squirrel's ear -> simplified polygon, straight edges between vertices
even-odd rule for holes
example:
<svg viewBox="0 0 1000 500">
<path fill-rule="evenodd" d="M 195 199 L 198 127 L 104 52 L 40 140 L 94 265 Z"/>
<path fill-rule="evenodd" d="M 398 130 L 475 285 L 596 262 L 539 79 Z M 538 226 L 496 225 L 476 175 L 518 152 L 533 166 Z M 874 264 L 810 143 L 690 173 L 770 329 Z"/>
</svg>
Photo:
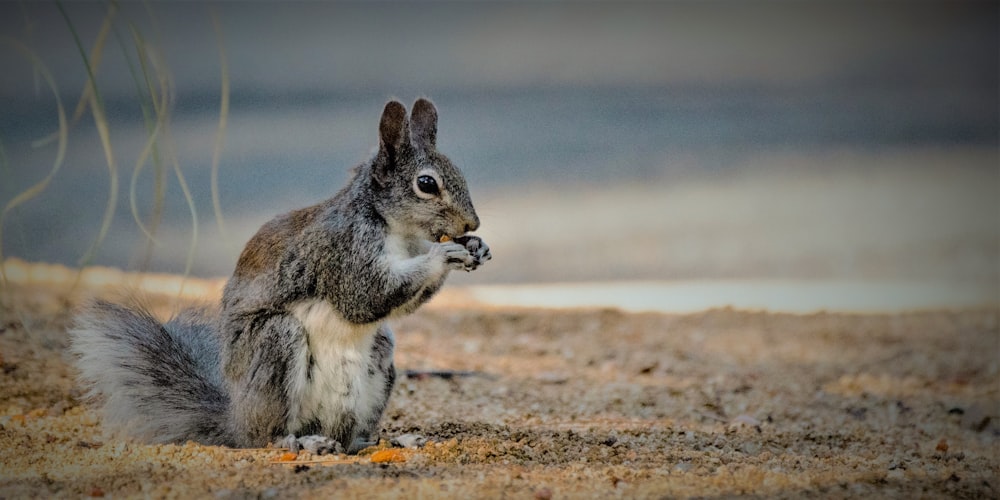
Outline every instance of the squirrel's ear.
<svg viewBox="0 0 1000 500">
<path fill-rule="evenodd" d="M 411 117 L 412 127 L 412 139 L 415 145 L 424 149 L 436 147 L 437 120 L 438 120 L 436 108 L 428 99 L 420 98 L 414 103 Z"/>
<path fill-rule="evenodd" d="M 408 139 L 408 127 L 406 110 L 403 104 L 395 100 L 391 100 L 386 104 L 382 114 L 379 127 L 380 147 L 381 152 L 384 153 L 385 161 L 376 165 L 374 173 L 377 181 L 383 185 L 388 181 L 389 175 L 395 164 L 397 152 Z"/>
<path fill-rule="evenodd" d="M 379 130 L 380 136 L 380 148 L 394 151 L 399 149 L 406 139 L 407 132 L 407 123 L 406 110 L 403 104 L 397 101 L 393 100 L 386 103 L 380 122 Z"/>
</svg>

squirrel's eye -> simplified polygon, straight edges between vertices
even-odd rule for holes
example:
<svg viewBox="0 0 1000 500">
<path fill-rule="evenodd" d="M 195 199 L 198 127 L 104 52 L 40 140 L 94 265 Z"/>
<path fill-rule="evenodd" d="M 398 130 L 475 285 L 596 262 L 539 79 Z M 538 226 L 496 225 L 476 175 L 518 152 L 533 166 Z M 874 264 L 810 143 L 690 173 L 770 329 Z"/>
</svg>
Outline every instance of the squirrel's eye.
<svg viewBox="0 0 1000 500">
<path fill-rule="evenodd" d="M 426 175 L 422 175 L 417 178 L 416 183 L 419 190 L 424 193 L 430 195 L 435 195 L 439 194 L 439 187 L 436 181 L 432 176 Z"/>
</svg>

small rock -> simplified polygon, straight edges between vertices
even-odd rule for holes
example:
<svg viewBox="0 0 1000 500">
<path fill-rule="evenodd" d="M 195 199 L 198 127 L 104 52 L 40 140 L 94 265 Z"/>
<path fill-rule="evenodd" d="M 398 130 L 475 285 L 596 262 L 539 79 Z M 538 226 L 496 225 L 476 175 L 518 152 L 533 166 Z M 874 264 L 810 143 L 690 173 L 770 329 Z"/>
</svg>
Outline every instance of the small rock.
<svg viewBox="0 0 1000 500">
<path fill-rule="evenodd" d="M 561 384 L 566 383 L 570 378 L 566 375 L 561 373 L 555 372 L 545 372 L 538 375 L 537 378 L 538 381 L 545 384 Z"/>
<path fill-rule="evenodd" d="M 406 448 L 419 448 L 423 446 L 427 443 L 426 437 L 418 434 L 410 433 L 406 433 L 391 439 L 390 443 L 395 446 Z"/>
<path fill-rule="evenodd" d="M 750 415 L 741 414 L 730 421 L 728 428 L 731 431 L 737 431 L 746 428 L 751 428 L 755 429 L 759 432 L 762 432 L 760 426 L 760 421 Z"/>
<path fill-rule="evenodd" d="M 60 416 L 64 414 L 67 409 L 67 405 L 65 401 L 60 400 L 51 406 L 47 411 L 48 415 L 55 416 Z"/>
<path fill-rule="evenodd" d="M 550 500 L 552 497 L 552 490 L 546 487 L 544 487 L 539 489 L 534 492 L 534 498 L 537 500 Z"/>
<path fill-rule="evenodd" d="M 946 440 L 947 439 L 941 438 L 943 439 L 940 439 L 935 448 L 937 451 L 942 452 L 947 452 L 949 448 L 949 446 Z"/>
<path fill-rule="evenodd" d="M 680 462 L 675 465 L 673 469 L 678 472 L 687 472 L 691 470 L 694 466 L 689 462 Z"/>
<path fill-rule="evenodd" d="M 866 416 L 868 409 L 863 407 L 850 407 L 846 409 L 847 413 L 857 420 L 864 420 Z"/>
<path fill-rule="evenodd" d="M 732 419 L 731 424 L 744 424 L 751 427 L 755 426 L 759 426 L 761 422 L 755 418 L 751 416 L 745 414 L 741 414 Z"/>
<path fill-rule="evenodd" d="M 991 420 L 991 416 L 986 409 L 981 406 L 974 404 L 966 410 L 962 417 L 962 426 L 978 432 L 985 430 L 989 425 Z"/>
<path fill-rule="evenodd" d="M 659 365 L 659 360 L 654 360 L 641 365 L 640 366 L 638 372 L 640 374 L 649 374 L 655 370 Z"/>
</svg>

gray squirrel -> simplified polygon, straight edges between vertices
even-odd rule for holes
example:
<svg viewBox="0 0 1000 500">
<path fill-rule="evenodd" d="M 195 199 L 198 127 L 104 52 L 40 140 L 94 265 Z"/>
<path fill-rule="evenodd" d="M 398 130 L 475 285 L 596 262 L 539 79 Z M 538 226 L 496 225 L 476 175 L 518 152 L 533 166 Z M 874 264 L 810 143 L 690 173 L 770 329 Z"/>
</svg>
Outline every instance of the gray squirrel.
<svg viewBox="0 0 1000 500">
<path fill-rule="evenodd" d="M 437 111 L 430 101 L 418 98 L 408 119 L 405 106 L 394 99 L 386 104 L 379 125 L 379 149 L 373 158 L 357 167 L 349 184 L 329 200 L 276 217 L 264 225 L 246 245 L 224 290 L 218 312 L 186 310 L 163 325 L 141 306 L 97 301 L 78 313 L 69 344 L 89 399 L 102 402 L 104 425 L 144 441 L 163 443 L 192 441 L 234 447 L 262 447 L 269 443 L 314 453 L 355 452 L 377 442 L 380 420 L 395 382 L 394 338 L 385 320 L 411 313 L 438 291 L 451 269 L 472 271 L 492 257 L 488 246 L 478 237 L 467 234 L 481 225 L 461 171 L 436 149 Z"/>
</svg>

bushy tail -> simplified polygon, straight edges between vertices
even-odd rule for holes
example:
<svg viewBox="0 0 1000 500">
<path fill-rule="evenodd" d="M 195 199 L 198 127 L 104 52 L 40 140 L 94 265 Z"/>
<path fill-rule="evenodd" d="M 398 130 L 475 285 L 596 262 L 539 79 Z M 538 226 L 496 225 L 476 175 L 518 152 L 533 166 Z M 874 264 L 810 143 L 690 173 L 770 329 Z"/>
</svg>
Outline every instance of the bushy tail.
<svg viewBox="0 0 1000 500">
<path fill-rule="evenodd" d="M 99 300 L 81 312 L 71 333 L 70 351 L 75 355 L 80 378 L 92 400 L 102 402 L 105 427 L 145 441 L 164 443 L 192 440 L 206 444 L 231 445 L 231 440 L 226 432 L 229 401 L 222 380 L 218 339 L 211 324 L 203 315 L 190 311 L 163 326 L 142 307 L 128 307 Z"/>
</svg>

